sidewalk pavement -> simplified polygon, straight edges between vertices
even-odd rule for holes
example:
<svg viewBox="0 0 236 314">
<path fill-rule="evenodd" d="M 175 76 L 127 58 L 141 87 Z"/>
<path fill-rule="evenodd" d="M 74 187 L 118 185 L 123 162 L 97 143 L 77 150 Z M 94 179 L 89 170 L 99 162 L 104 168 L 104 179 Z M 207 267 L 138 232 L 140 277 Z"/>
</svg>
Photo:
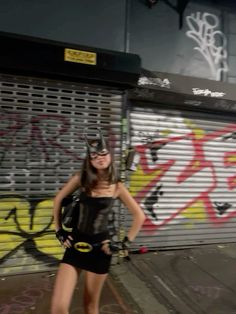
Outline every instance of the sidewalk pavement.
<svg viewBox="0 0 236 314">
<path fill-rule="evenodd" d="M 110 274 L 103 290 L 100 309 L 100 314 L 207 314 L 236 314 L 236 243 L 218 245 L 208 245 L 186 249 L 150 252 L 145 254 L 131 254 L 131 262 L 120 261 L 120 265 L 114 262 Z M 56 268 L 50 272 L 16 275 L 0 277 L 0 314 L 49 314 L 50 302 L 53 284 L 55 279 Z M 80 289 L 83 279 L 82 277 L 73 297 L 70 314 L 83 313 L 82 306 L 82 293 Z"/>
<path fill-rule="evenodd" d="M 4 277 L 0 277 L 0 314 L 50 314 L 50 304 L 54 281 L 55 280 L 56 268 L 55 271 L 30 274 L 12 275 Z M 105 284 L 101 298 L 100 309 L 101 314 L 109 313 L 118 314 L 130 314 L 134 313 L 137 314 L 142 313 L 133 301 L 121 289 L 121 287 L 115 286 L 113 280 L 110 275 Z M 74 294 L 70 310 L 70 314 L 74 314 L 83 313 L 82 299 L 83 295 L 82 291 L 83 281 L 83 275 L 79 281 Z"/>
<path fill-rule="evenodd" d="M 236 314 L 236 242 L 231 244 L 209 245 L 185 249 L 154 252 L 132 255 L 132 259 L 130 263 L 122 264 L 113 268 L 112 273 L 114 278 L 122 283 L 124 288 L 128 290 L 131 297 L 144 314 L 165 314 L 169 313 L 176 314 Z"/>
</svg>

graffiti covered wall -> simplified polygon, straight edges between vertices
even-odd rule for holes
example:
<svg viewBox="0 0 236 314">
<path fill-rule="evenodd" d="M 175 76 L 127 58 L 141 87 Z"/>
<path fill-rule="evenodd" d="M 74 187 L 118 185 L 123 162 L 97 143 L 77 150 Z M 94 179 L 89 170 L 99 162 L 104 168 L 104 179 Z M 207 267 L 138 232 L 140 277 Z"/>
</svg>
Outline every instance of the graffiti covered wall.
<svg viewBox="0 0 236 314">
<path fill-rule="evenodd" d="M 0 229 L 0 273 L 4 274 L 46 270 L 56 265 L 63 251 L 55 237 L 52 216 L 53 198 L 56 192 L 68 179 L 74 173 L 79 170 L 85 154 L 84 142 L 82 136 L 84 127 L 94 125 L 100 125 L 116 151 L 115 155 L 120 155 L 119 124 L 121 108 L 121 94 L 110 89 L 109 91 L 67 83 L 48 81 L 38 79 L 2 76 L 0 80 Z"/>
<path fill-rule="evenodd" d="M 235 143 L 236 125 L 233 120 L 221 118 L 210 114 L 190 113 L 175 111 L 170 112 L 158 109 L 146 109 L 135 108 L 131 114 L 131 143 L 137 155 L 135 169 L 130 175 L 130 187 L 134 196 L 142 206 L 147 216 L 142 232 L 143 240 L 148 246 L 178 246 L 191 244 L 235 241 L 234 235 L 236 226 L 236 198 L 235 194 L 236 178 L 236 156 Z"/>
</svg>

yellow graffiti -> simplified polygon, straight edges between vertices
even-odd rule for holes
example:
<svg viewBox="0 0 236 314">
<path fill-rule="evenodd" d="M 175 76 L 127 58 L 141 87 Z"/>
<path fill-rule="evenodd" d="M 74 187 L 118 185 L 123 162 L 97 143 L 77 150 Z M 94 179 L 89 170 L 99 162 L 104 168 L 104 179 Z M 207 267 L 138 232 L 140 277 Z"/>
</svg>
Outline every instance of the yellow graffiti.
<svg viewBox="0 0 236 314">
<path fill-rule="evenodd" d="M 8 196 L 0 199 L 0 257 L 1 259 L 21 245 L 29 238 L 33 239 L 38 250 L 42 253 L 49 255 L 58 259 L 62 256 L 63 251 L 55 237 L 54 228 L 52 221 L 52 211 L 53 203 L 52 199 L 40 201 L 34 208 L 32 213 L 32 207 L 29 201 L 22 197 L 12 197 Z"/>
<path fill-rule="evenodd" d="M 181 215 L 189 219 L 193 219 L 196 223 L 196 220 L 198 220 L 201 222 L 207 219 L 207 215 L 206 215 L 204 203 L 201 201 L 197 201 L 189 207 L 182 211 Z"/>
<path fill-rule="evenodd" d="M 199 160 L 195 160 L 192 166 L 193 170 L 194 168 L 198 169 L 201 163 Z"/>
<path fill-rule="evenodd" d="M 58 259 L 60 259 L 64 251 L 62 247 L 59 245 L 58 241 L 55 237 L 54 232 L 52 233 L 54 234 L 43 234 L 39 237 L 34 239 L 37 247 L 40 251 L 46 254 L 54 257 Z M 54 228 L 52 229 L 54 230 Z"/>
<path fill-rule="evenodd" d="M 130 178 L 130 191 L 133 196 L 136 196 L 140 192 L 145 190 L 146 196 L 147 198 L 150 192 L 144 188 L 149 186 L 151 182 L 156 182 L 157 186 L 160 181 L 157 181 L 158 177 L 162 178 L 161 177 L 163 169 L 155 169 L 148 174 L 144 173 L 141 166 L 137 165 L 137 170 L 131 173 Z M 208 219 L 204 202 L 200 201 L 196 201 L 196 202 L 187 208 L 178 215 L 184 217 L 188 220 L 188 227 L 193 227 L 194 223 L 206 221 Z M 195 125 L 192 121 L 188 119 L 183 120 L 187 128 L 187 130 L 191 135 L 193 141 L 196 140 L 202 139 L 206 134 L 205 130 L 201 129 Z M 191 166 L 188 170 L 198 170 L 201 165 L 201 159 L 197 160 L 195 159 Z M 167 136 L 173 132 L 171 129 L 165 129 L 158 135 L 163 136 Z M 176 219 L 176 223 L 181 223 L 182 219 Z M 158 208 L 155 208 L 155 211 L 158 212 Z M 165 191 L 163 188 L 162 192 L 165 193 Z M 164 179 L 160 179 L 162 183 Z M 148 143 L 146 147 L 148 150 Z M 168 216 L 168 210 L 166 214 Z M 177 124 L 176 128 L 179 126 Z M 157 202 L 161 200 L 158 199 Z M 152 220 L 152 216 L 150 219 Z M 164 184 L 165 187 L 165 181 Z"/>
<path fill-rule="evenodd" d="M 196 139 L 200 139 L 204 137 L 205 135 L 205 131 L 196 127 L 196 126 L 192 121 L 188 119 L 184 119 L 186 126 L 190 128 L 188 129 L 191 129 Z"/>
<path fill-rule="evenodd" d="M 160 136 L 166 137 L 171 134 L 171 130 L 167 129 L 165 129 L 160 132 Z"/>
<path fill-rule="evenodd" d="M 236 155 L 230 155 L 232 156 L 228 156 L 226 159 L 227 162 L 231 163 L 235 163 L 236 161 Z"/>
<path fill-rule="evenodd" d="M 154 170 L 151 174 L 144 174 L 142 168 L 141 170 L 139 165 L 134 173 L 132 173 L 129 190 L 130 190 L 130 192 L 134 197 L 139 191 L 143 190 L 146 182 L 147 184 L 156 178 L 162 171 L 161 169 Z M 142 178 L 142 180 L 139 179 Z"/>
</svg>

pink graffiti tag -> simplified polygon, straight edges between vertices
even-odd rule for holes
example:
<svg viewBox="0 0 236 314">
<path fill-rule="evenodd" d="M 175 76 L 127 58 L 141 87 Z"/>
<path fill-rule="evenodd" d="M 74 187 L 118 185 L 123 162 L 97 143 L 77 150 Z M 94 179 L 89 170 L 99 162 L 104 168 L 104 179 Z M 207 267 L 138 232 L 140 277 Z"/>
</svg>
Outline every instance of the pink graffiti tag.
<svg viewBox="0 0 236 314">
<path fill-rule="evenodd" d="M 61 136 L 67 133 L 70 127 L 70 123 L 67 118 L 59 115 L 50 115 L 42 114 L 35 116 L 31 117 L 30 121 L 26 121 L 22 114 L 16 113 L 11 113 L 5 112 L 0 114 L 0 120 L 9 124 L 4 128 L 0 130 L 0 135 L 2 139 L 6 138 L 10 136 L 10 140 L 4 141 L 0 144 L 8 150 L 15 145 L 14 143 L 17 132 L 18 132 L 24 128 L 30 128 L 30 134 L 28 139 L 21 144 L 31 147 L 32 144 L 36 145 L 38 150 L 42 152 L 46 161 L 49 160 L 49 148 L 57 148 L 61 150 L 64 154 L 69 156 L 75 160 L 79 160 L 82 159 L 72 151 L 68 149 L 57 141 Z M 47 136 L 44 135 L 43 124 L 48 123 L 49 120 L 55 123 L 53 124 L 59 125 L 59 129 L 53 135 Z"/>
</svg>

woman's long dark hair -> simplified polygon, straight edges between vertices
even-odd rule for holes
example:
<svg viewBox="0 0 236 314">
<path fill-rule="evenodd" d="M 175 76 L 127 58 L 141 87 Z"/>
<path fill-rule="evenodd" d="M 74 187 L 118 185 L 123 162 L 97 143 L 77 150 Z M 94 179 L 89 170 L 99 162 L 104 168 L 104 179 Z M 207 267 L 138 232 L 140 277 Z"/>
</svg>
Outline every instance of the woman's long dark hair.
<svg viewBox="0 0 236 314">
<path fill-rule="evenodd" d="M 84 160 L 81 171 L 81 185 L 87 193 L 90 193 L 93 188 L 95 188 L 99 181 L 97 169 L 96 168 L 92 166 L 89 155 L 88 153 L 86 157 Z M 105 180 L 109 183 L 107 184 L 113 184 L 118 182 L 117 172 L 114 165 L 114 158 L 113 153 L 110 148 L 109 151 L 111 155 L 111 160 L 110 164 L 106 170 Z"/>
</svg>

